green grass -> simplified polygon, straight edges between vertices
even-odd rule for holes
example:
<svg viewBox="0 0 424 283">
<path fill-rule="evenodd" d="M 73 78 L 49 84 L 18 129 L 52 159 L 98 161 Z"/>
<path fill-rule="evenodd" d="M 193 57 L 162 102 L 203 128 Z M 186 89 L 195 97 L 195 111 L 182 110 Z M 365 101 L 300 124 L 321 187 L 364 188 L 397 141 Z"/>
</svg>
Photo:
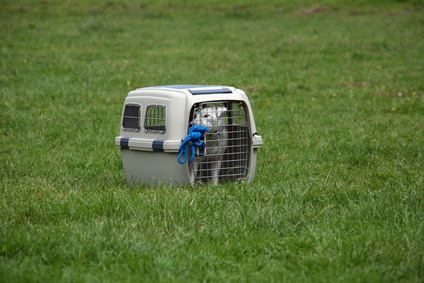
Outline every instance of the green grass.
<svg viewBox="0 0 424 283">
<path fill-rule="evenodd" d="M 305 282 L 422 282 L 424 277 L 424 6 L 421 1 L 281 1 L 191 1 L 1 1 L 0 22 L 0 282 L 19 282 L 266 281 Z M 113 144 L 118 134 L 123 102 L 128 91 L 145 86 L 186 83 L 231 85 L 246 90 L 252 105 L 257 129 L 265 141 L 260 151 L 254 183 L 232 183 L 218 186 L 176 187 L 131 186 L 126 183 L 119 151 Z"/>
</svg>

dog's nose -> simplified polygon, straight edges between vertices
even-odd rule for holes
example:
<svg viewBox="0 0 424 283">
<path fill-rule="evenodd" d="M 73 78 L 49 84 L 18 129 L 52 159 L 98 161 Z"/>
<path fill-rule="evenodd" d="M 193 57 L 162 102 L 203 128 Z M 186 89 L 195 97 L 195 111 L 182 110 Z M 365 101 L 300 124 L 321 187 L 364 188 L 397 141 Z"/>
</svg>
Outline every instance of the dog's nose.
<svg viewBox="0 0 424 283">
<path fill-rule="evenodd" d="M 190 127 L 194 126 L 194 122 L 190 122 L 189 124 L 189 128 Z"/>
</svg>

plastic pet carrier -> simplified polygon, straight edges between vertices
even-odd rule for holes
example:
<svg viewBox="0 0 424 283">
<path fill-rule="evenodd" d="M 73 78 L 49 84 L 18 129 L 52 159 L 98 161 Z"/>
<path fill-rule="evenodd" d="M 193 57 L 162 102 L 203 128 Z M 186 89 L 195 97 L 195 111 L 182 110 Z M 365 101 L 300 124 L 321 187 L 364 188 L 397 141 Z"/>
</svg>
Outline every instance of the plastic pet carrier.
<svg viewBox="0 0 424 283">
<path fill-rule="evenodd" d="M 129 183 L 152 183 L 163 182 L 181 185 L 186 184 L 192 184 L 232 182 L 243 180 L 252 181 L 254 177 L 257 154 L 257 149 L 262 146 L 262 137 L 257 133 L 251 107 L 246 95 L 242 90 L 227 86 L 179 85 L 170 85 L 141 88 L 131 91 L 126 98 L 122 114 L 120 136 L 116 137 L 115 144 L 120 149 L 126 177 Z"/>
</svg>

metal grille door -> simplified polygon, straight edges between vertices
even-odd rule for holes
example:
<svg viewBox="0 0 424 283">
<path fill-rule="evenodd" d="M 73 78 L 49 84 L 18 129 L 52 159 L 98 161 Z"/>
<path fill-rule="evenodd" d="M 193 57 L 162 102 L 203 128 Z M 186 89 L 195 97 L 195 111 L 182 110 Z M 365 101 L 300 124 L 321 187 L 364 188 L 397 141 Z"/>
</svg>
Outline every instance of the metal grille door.
<svg viewBox="0 0 424 283">
<path fill-rule="evenodd" d="M 250 143 L 249 134 L 249 130 L 246 107 L 243 102 L 235 101 L 222 101 L 218 102 L 208 102 L 195 104 L 191 112 L 191 121 L 189 126 L 194 125 L 201 125 L 210 128 L 204 135 L 204 141 L 206 145 L 203 157 L 200 152 L 196 156 L 191 168 L 191 172 L 195 183 L 200 183 L 211 182 L 215 184 L 221 182 L 244 180 L 248 174 L 249 154 Z"/>
</svg>

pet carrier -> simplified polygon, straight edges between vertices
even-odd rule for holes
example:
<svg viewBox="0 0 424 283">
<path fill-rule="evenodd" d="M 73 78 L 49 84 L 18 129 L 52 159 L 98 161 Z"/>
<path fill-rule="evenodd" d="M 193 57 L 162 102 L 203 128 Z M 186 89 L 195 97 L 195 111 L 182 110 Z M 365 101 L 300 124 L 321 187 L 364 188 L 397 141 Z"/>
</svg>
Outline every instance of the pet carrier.
<svg viewBox="0 0 424 283">
<path fill-rule="evenodd" d="M 161 182 L 177 184 L 198 184 L 210 182 L 214 184 L 242 180 L 252 181 L 254 177 L 257 154 L 257 149 L 262 146 L 262 138 L 256 131 L 255 124 L 250 104 L 246 95 L 242 90 L 226 86 L 182 85 L 170 85 L 140 88 L 130 92 L 125 100 L 122 114 L 120 136 L 116 137 L 115 142 L 116 146 L 120 148 L 124 170 L 128 182 L 154 183 Z"/>
</svg>

